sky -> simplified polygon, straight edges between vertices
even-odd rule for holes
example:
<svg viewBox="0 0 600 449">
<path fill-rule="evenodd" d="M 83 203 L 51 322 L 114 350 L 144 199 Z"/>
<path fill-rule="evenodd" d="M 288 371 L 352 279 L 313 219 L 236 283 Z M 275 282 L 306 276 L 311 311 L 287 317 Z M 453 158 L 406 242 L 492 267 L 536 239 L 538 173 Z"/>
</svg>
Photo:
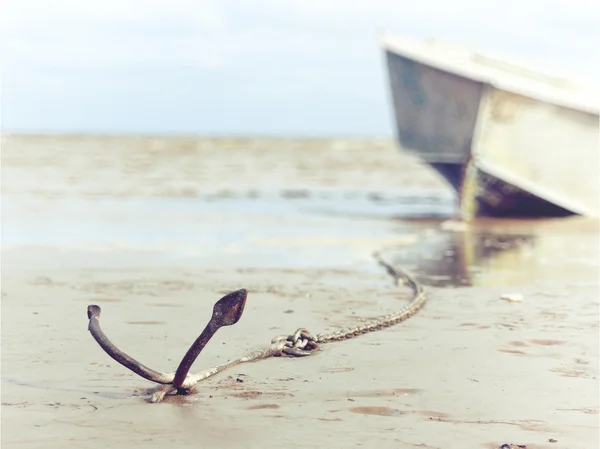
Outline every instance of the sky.
<svg viewBox="0 0 600 449">
<path fill-rule="evenodd" d="M 378 33 L 415 38 L 433 37 L 482 50 L 507 54 L 589 78 L 599 80 L 600 3 L 592 0 L 367 0 L 101 0 L 4 0 L 0 22 L 0 51 L 2 63 L 0 127 L 11 132 L 245 135 L 369 136 L 387 137 L 394 135 L 384 55 L 378 43 Z"/>
</svg>

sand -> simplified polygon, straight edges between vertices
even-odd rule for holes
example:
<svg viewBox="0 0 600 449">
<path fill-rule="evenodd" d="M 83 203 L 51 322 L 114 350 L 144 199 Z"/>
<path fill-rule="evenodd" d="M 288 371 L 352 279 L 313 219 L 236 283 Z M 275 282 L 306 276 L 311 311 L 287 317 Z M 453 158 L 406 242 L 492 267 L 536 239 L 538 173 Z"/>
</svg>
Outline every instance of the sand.
<svg viewBox="0 0 600 449">
<path fill-rule="evenodd" d="M 453 200 L 440 179 L 386 141 L 84 137 L 4 137 L 2 144 L 2 444 L 8 447 L 236 447 L 497 448 L 506 443 L 535 448 L 594 448 L 599 446 L 599 280 L 598 221 L 577 218 L 529 221 L 484 220 L 465 226 L 452 220 Z M 385 259 L 412 272 L 424 284 L 430 300 L 420 313 L 397 326 L 342 342 L 324 344 L 316 354 L 302 359 L 280 357 L 238 366 L 199 384 L 194 394 L 150 405 L 147 390 L 154 386 L 114 362 L 96 344 L 87 330 L 86 305 L 101 305 L 103 329 L 118 346 L 154 369 L 171 372 L 209 319 L 214 301 L 242 286 L 250 292 L 241 322 L 220 330 L 199 357 L 192 371 L 204 369 L 268 344 L 273 337 L 304 327 L 317 334 L 398 310 L 409 298 L 409 290 L 397 287 L 370 255 L 381 248 Z M 521 295 L 521 301 L 502 300 L 502 295 Z"/>
</svg>

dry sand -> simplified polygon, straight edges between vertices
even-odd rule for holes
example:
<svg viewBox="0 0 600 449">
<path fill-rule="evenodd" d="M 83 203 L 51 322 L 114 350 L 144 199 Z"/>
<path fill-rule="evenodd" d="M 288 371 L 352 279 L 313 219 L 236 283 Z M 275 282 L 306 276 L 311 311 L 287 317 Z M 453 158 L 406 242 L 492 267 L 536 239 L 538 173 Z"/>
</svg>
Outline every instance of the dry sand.
<svg viewBox="0 0 600 449">
<path fill-rule="evenodd" d="M 3 237 L 2 284 L 2 447 L 42 448 L 127 447 L 261 447 L 496 448 L 507 442 L 530 448 L 595 448 L 599 446 L 599 340 L 598 221 L 578 219 L 534 221 L 481 221 L 465 229 L 443 219 L 414 217 L 446 215 L 453 205 L 441 182 L 413 160 L 398 153 L 390 142 L 107 138 L 4 137 L 2 151 Z M 244 286 L 250 292 L 244 315 L 237 325 L 220 330 L 195 363 L 198 371 L 269 343 L 272 337 L 306 327 L 316 334 L 397 310 L 410 297 L 372 261 L 371 252 L 384 247 L 386 259 L 415 273 L 426 286 L 430 300 L 420 313 L 397 326 L 346 341 L 324 345 L 316 355 L 302 359 L 276 358 L 239 366 L 199 384 L 194 395 L 149 405 L 145 391 L 153 385 L 113 362 L 87 333 L 86 305 L 97 304 L 103 308 L 102 326 L 117 345 L 154 369 L 171 372 L 209 318 L 213 303 L 227 292 Z M 521 303 L 499 299 L 507 292 L 523 295 Z"/>
</svg>

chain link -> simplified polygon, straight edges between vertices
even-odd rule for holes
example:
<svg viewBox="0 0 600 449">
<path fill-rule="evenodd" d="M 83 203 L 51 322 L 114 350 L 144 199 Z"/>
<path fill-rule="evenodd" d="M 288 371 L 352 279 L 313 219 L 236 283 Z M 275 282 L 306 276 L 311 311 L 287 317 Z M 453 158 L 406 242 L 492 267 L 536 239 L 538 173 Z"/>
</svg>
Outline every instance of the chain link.
<svg viewBox="0 0 600 449">
<path fill-rule="evenodd" d="M 315 339 L 309 331 L 303 328 L 298 328 L 294 334 L 290 335 L 281 335 L 273 338 L 271 342 L 272 344 L 284 342 L 285 346 L 283 347 L 282 352 L 291 356 L 298 356 L 298 357 L 311 355 L 318 349 L 318 345 Z"/>
</svg>

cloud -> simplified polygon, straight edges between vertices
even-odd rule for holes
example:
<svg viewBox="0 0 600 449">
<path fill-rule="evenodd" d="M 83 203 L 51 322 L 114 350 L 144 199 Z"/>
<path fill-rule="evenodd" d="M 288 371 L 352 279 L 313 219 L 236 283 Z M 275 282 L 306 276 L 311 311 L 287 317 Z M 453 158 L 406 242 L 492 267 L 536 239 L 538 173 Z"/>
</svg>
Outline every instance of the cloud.
<svg viewBox="0 0 600 449">
<path fill-rule="evenodd" d="M 213 36 L 222 32 L 227 25 L 216 3 L 207 0 L 137 1 L 122 2 L 115 0 L 91 2 L 82 2 L 74 0 L 60 0 L 52 2 L 40 0 L 11 0 L 1 20 L 4 61 L 7 68 L 51 66 L 88 68 L 92 67 L 103 68 L 110 66 L 120 67 L 141 64 L 184 64 L 211 67 L 219 66 L 221 62 L 218 45 L 214 45 Z"/>
<path fill-rule="evenodd" d="M 600 78 L 600 65 L 595 56 L 600 36 L 597 18 L 600 14 L 600 4 L 585 0 L 454 0 L 404 0 L 204 0 L 112 0 L 89 2 L 73 0 L 6 0 L 0 18 L 0 51 L 3 56 L 3 98 L 6 123 L 25 123 L 33 116 L 43 125 L 44 117 L 37 110 L 52 111 L 55 104 L 70 104 L 52 119 L 53 126 L 69 126 L 85 115 L 87 122 L 127 128 L 135 114 L 139 128 L 147 116 L 147 128 L 156 129 L 164 123 L 146 109 L 168 105 L 171 122 L 208 124 L 218 128 L 214 111 L 221 111 L 222 128 L 247 129 L 264 121 L 263 129 L 280 129 L 293 123 L 299 131 L 341 129 L 344 120 L 335 116 L 336 107 L 348 121 L 347 128 L 366 133 L 391 133 L 383 57 L 377 41 L 377 31 L 383 29 L 389 34 L 412 37 L 434 37 L 492 52 L 517 56 L 592 78 Z M 121 116 L 105 99 L 117 97 Z M 179 102 L 187 115 L 197 114 L 197 118 L 177 117 Z M 203 104 L 196 109 L 190 106 L 190 98 Z M 238 111 L 254 111 L 250 118 Z"/>
<path fill-rule="evenodd" d="M 538 52 L 544 59 L 578 56 L 582 63 L 588 62 L 579 49 L 592 49 L 600 37 L 596 24 L 600 9 L 596 3 L 584 0 L 506 0 L 502 1 L 484 0 L 422 0 L 415 2 L 392 0 L 293 0 L 249 0 L 242 2 L 231 0 L 146 0 L 81 2 L 76 0 L 9 0 L 1 19 L 4 60 L 9 67 L 54 65 L 78 67 L 125 67 L 135 65 L 171 65 L 180 64 L 209 68 L 219 67 L 236 60 L 290 53 L 315 55 L 313 59 L 354 59 L 376 53 L 375 31 L 384 28 L 390 33 L 421 37 L 446 37 L 461 43 L 529 56 Z M 552 58 L 550 48 L 557 50 Z"/>
<path fill-rule="evenodd" d="M 20 32 L 30 30 L 34 27 L 42 27 L 46 24 L 104 23 L 117 21 L 136 22 L 182 20 L 195 23 L 200 26 L 216 29 L 222 26 L 222 16 L 217 7 L 218 3 L 208 0 L 174 0 L 166 1 L 148 0 L 144 1 L 136 0 L 107 0 L 91 2 L 83 2 L 76 0 L 57 0 L 50 2 L 43 0 L 10 0 L 3 10 L 2 25 L 11 32 Z"/>
</svg>

